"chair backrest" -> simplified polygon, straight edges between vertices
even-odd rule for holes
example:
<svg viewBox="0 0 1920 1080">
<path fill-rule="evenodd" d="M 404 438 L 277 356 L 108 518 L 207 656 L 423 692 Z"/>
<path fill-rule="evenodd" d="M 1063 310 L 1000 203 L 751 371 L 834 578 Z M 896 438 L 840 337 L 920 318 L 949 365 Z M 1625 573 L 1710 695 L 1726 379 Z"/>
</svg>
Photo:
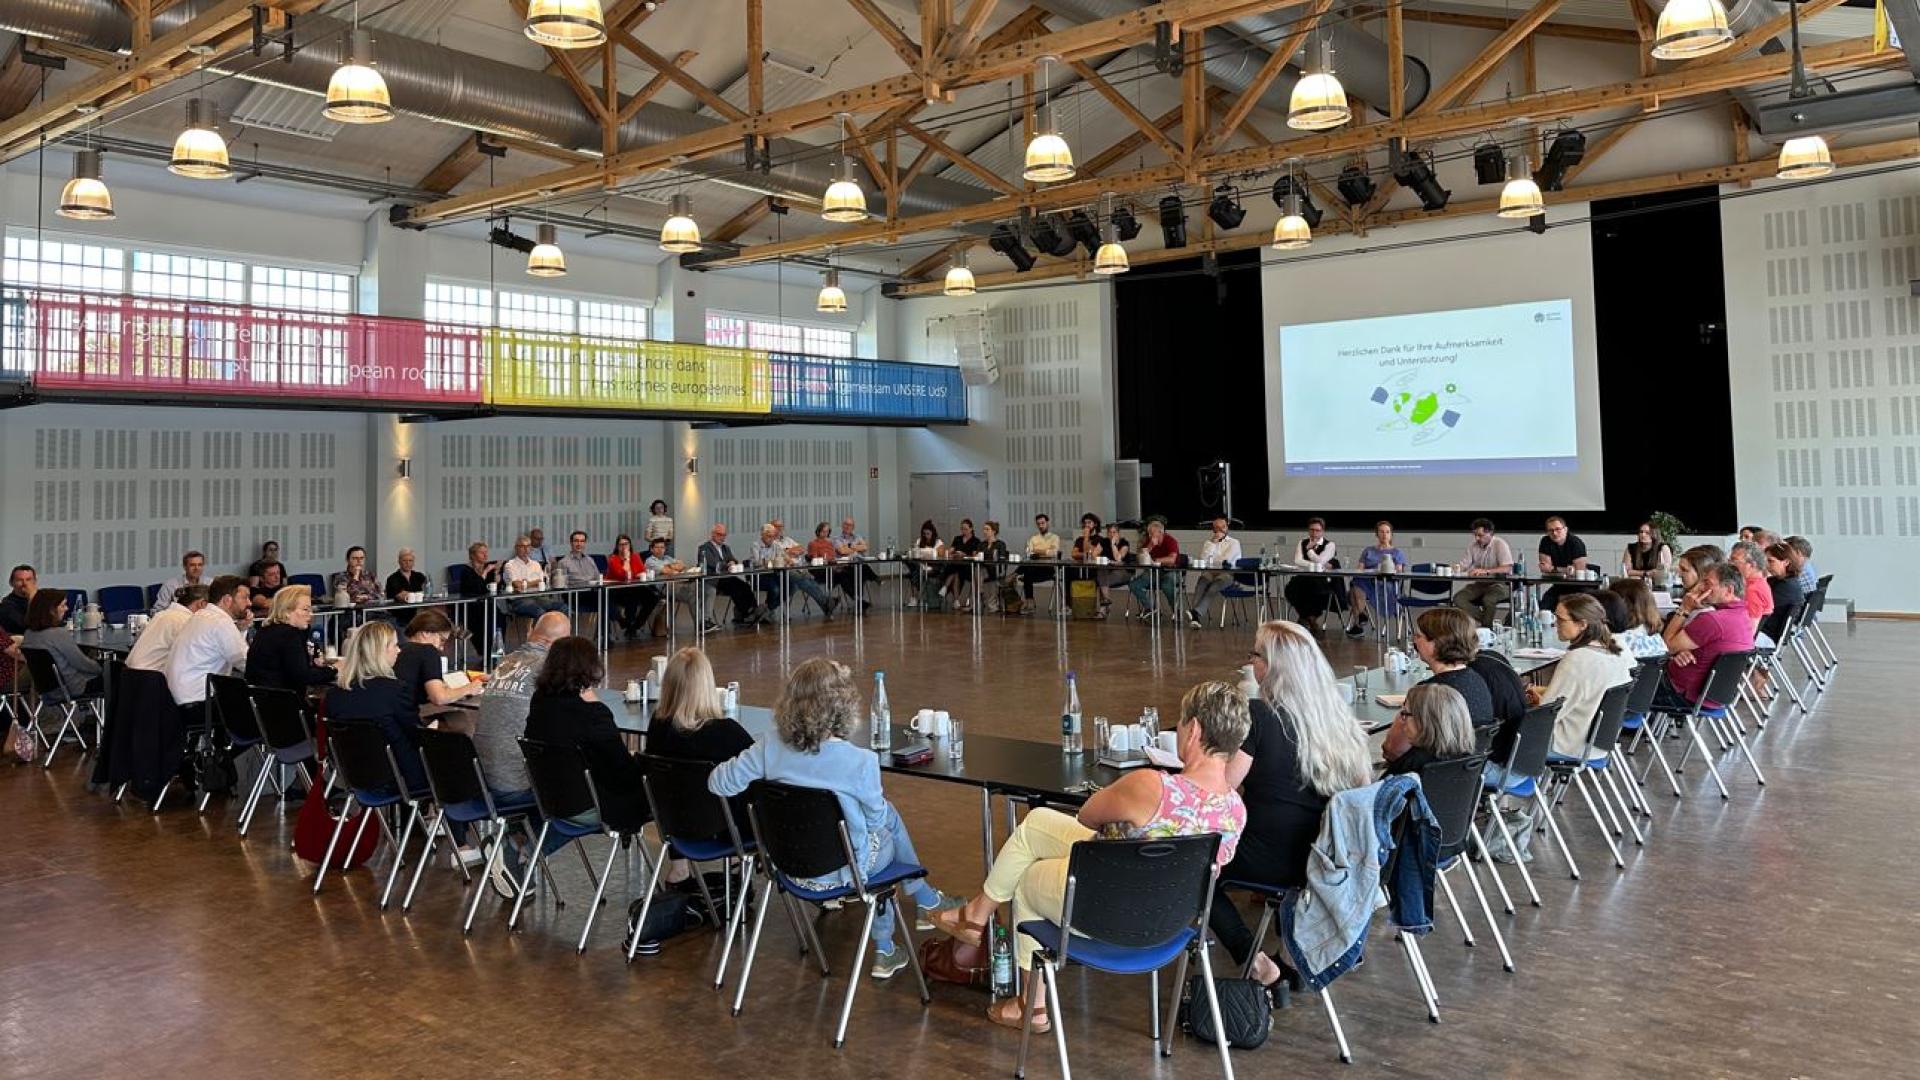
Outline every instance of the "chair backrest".
<svg viewBox="0 0 1920 1080">
<path fill-rule="evenodd" d="M 755 781 L 749 788 L 748 797 L 754 832 L 762 851 L 780 872 L 788 877 L 818 879 L 827 878 L 850 865 L 850 854 L 842 834 L 844 819 L 837 797 L 829 791 L 768 781 Z"/>
<path fill-rule="evenodd" d="M 1441 859 L 1449 858 L 1465 849 L 1482 796 L 1485 754 L 1477 754 L 1427 763 L 1418 771 L 1422 789 L 1441 830 Z"/>
<path fill-rule="evenodd" d="M 301 697 L 295 692 L 283 689 L 251 686 L 247 689 L 253 705 L 253 712 L 262 734 L 269 746 L 276 749 L 290 749 L 298 747 L 312 739 L 312 729 Z"/>
<path fill-rule="evenodd" d="M 143 593 L 140 587 L 132 585 L 115 585 L 102 588 L 99 593 L 99 603 L 108 622 L 122 621 L 114 617 L 146 610 L 147 605 L 142 602 Z"/>
<path fill-rule="evenodd" d="M 313 600 L 316 605 L 324 603 L 328 600 L 325 580 L 321 575 L 312 573 L 293 574 L 288 580 L 290 584 L 307 586 L 310 590 Z"/>
<path fill-rule="evenodd" d="M 251 742 L 261 738 L 260 726 L 255 717 L 249 686 L 243 678 L 229 675 L 211 674 L 208 678 L 208 698 L 230 738 Z"/>
<path fill-rule="evenodd" d="M 1235 568 L 1240 571 L 1256 571 L 1260 568 L 1262 559 L 1255 557 L 1243 557 L 1235 561 Z M 1260 576 L 1256 573 L 1236 573 L 1233 578 L 1235 584 L 1248 587 L 1258 586 Z"/>
<path fill-rule="evenodd" d="M 470 737 L 466 734 L 423 727 L 417 733 L 424 770 L 435 802 L 442 806 L 473 801 L 486 801 L 491 809 L 490 796 L 483 782 L 478 766 L 478 755 Z"/>
<path fill-rule="evenodd" d="M 465 564 L 453 564 L 446 567 L 446 573 L 444 579 L 449 593 L 456 596 L 460 595 L 465 591 L 467 575 L 470 572 Z"/>
<path fill-rule="evenodd" d="M 1212 890 L 1213 870 L 1221 838 L 1217 832 L 1160 839 L 1083 841 L 1073 845 L 1069 856 L 1066 901 L 1061 923 L 1073 933 L 1117 947 L 1141 948 L 1162 945 L 1196 923 L 1205 911 Z"/>
<path fill-rule="evenodd" d="M 596 553 L 589 555 L 603 576 L 604 576 L 608 568 L 608 559 L 606 555 Z"/>
<path fill-rule="evenodd" d="M 1722 703 L 1732 703 L 1738 695 L 1747 671 L 1755 654 L 1751 649 L 1745 651 L 1724 653 L 1715 659 L 1702 688 L 1701 700 Z"/>
<path fill-rule="evenodd" d="M 1823 610 L 1827 594 L 1827 588 L 1823 583 L 1806 596 L 1803 609 L 1802 623 L 1815 622 Z"/>
<path fill-rule="evenodd" d="M 145 607 L 151 609 L 157 601 L 160 583 L 154 583 L 146 586 L 144 590 L 145 602 Z"/>
<path fill-rule="evenodd" d="M 721 842 L 738 844 L 739 836 L 726 800 L 711 793 L 707 786 L 713 763 L 654 755 L 642 755 L 643 780 L 657 830 L 663 837 L 681 841 Z"/>
<path fill-rule="evenodd" d="M 21 646 L 20 651 L 26 665 L 30 683 L 36 695 L 51 699 L 65 699 L 65 685 L 60 678 L 51 653 L 43 648 Z"/>
<path fill-rule="evenodd" d="M 1557 700 L 1530 707 L 1518 727 L 1509 768 L 1510 773 L 1519 776 L 1540 776 L 1546 772 L 1546 761 L 1551 749 L 1553 731 L 1561 704 Z"/>
<path fill-rule="evenodd" d="M 1645 716 L 1650 710 L 1670 661 L 1669 656 L 1642 658 L 1636 667 L 1633 688 L 1627 699 L 1623 715 Z"/>
<path fill-rule="evenodd" d="M 1617 745 L 1626 713 L 1627 702 L 1637 686 L 1637 679 L 1608 688 L 1604 693 L 1589 731 L 1588 746 L 1593 756 L 1609 753 Z"/>
<path fill-rule="evenodd" d="M 593 790 L 588 781 L 584 756 L 576 746 L 541 741 L 524 737 L 518 739 L 539 810 L 547 818 L 573 818 L 598 809 Z"/>
<path fill-rule="evenodd" d="M 386 795 L 402 794 L 404 786 L 392 761 L 384 732 L 374 722 L 338 720 L 329 718 L 327 728 L 331 762 L 341 783 L 353 792 Z"/>
<path fill-rule="evenodd" d="M 1834 576 L 1833 574 L 1820 575 L 1816 579 L 1816 589 L 1824 593 Z"/>
<path fill-rule="evenodd" d="M 1438 597 L 1451 596 L 1452 586 L 1449 581 L 1416 577 L 1409 581 L 1409 590 L 1411 594 L 1422 596 Z M 1427 562 L 1414 564 L 1408 568 L 1410 573 L 1416 575 L 1431 574 L 1435 572 L 1437 564 Z"/>
</svg>

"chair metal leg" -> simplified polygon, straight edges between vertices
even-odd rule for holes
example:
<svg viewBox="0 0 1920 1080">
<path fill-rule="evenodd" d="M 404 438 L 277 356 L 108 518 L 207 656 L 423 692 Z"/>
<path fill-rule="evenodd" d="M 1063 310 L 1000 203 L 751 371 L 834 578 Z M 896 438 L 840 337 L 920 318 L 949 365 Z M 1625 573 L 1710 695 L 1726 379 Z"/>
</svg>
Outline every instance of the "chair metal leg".
<svg viewBox="0 0 1920 1080">
<path fill-rule="evenodd" d="M 1019 1080 L 1024 1080 L 1026 1063 L 1031 1041 L 1033 1016 L 1035 1011 L 1033 998 L 1038 988 L 1044 985 L 1043 977 L 1041 973 L 1042 961 L 1041 957 L 1037 952 L 1033 959 L 1027 982 L 1029 989 L 1027 996 L 1022 999 L 1022 1024 L 1020 1045 L 1016 1060 L 1015 1077 Z"/>
<path fill-rule="evenodd" d="M 843 1046 L 854 1000 L 861 981 L 861 971 L 879 904 L 886 901 L 867 900 L 865 904 L 866 912 L 848 977 L 848 987 L 843 1002 L 838 1026 L 833 1044 L 836 1050 Z"/>
<path fill-rule="evenodd" d="M 739 859 L 738 863 L 742 876 L 737 893 L 730 901 L 725 926 L 726 939 L 723 944 L 723 950 L 715 972 L 714 988 L 719 990 L 724 981 L 734 943 L 742 928 L 747 899 L 751 891 L 752 863 L 750 859 Z M 727 870 L 731 887 L 731 878 L 734 868 L 729 866 Z M 666 862 L 663 852 L 662 865 Z"/>
<path fill-rule="evenodd" d="M 238 821 L 238 835 L 244 838 L 250 828 L 255 813 L 269 783 L 276 765 L 276 760 L 269 755 L 263 762 L 241 810 Z"/>
<path fill-rule="evenodd" d="M 418 803 L 409 803 L 409 812 L 401 835 L 393 846 L 392 863 L 379 904 L 379 910 L 387 910 L 394 885 L 404 865 L 404 859 L 415 823 L 420 819 L 420 809 Z M 392 839 L 390 829 L 388 838 Z M 382 819 L 383 829 L 386 822 Z"/>
<path fill-rule="evenodd" d="M 1594 785 L 1603 802 L 1608 802 L 1609 792 L 1613 801 L 1618 803 L 1620 813 L 1634 839 L 1636 846 L 1644 846 L 1645 840 L 1636 820 L 1636 809 L 1618 787 L 1611 768 L 1594 770 L 1596 779 Z"/>
<path fill-rule="evenodd" d="M 1150 1037 L 1156 1052 L 1159 1052 L 1163 1041 L 1163 1036 L 1160 1015 L 1159 986 L 1158 971 L 1148 973 L 1149 985 L 1149 1011 Z"/>
<path fill-rule="evenodd" d="M 1246 978 L 1251 977 L 1255 957 L 1259 954 L 1274 917 L 1274 905 L 1270 902 L 1263 902 L 1261 915 L 1256 928 L 1251 949 L 1242 970 L 1241 977 Z M 1175 989 L 1178 993 L 1182 989 L 1176 985 Z"/>
<path fill-rule="evenodd" d="M 1317 992 L 1324 1008 L 1338 1046 L 1339 1058 L 1342 1063 L 1351 1064 L 1353 1059 L 1343 1028 L 1328 990 L 1324 988 Z"/>
<path fill-rule="evenodd" d="M 1581 878 L 1578 868 L 1551 808 L 1540 791 L 1537 783 L 1534 797 L 1545 826 L 1551 833 L 1569 868 L 1570 877 L 1576 881 Z"/>
<path fill-rule="evenodd" d="M 771 905 L 772 896 L 778 889 L 769 873 L 763 887 L 761 900 L 756 911 L 753 929 L 743 959 L 735 996 L 731 1009 L 731 1015 L 737 1017 L 741 1013 L 745 995 L 764 925 L 767 910 Z"/>
<path fill-rule="evenodd" d="M 1765 777 L 1757 763 L 1747 739 L 1744 735 L 1736 735 L 1736 742 L 1754 773 L 1758 785 L 1764 787 L 1766 783 Z"/>
<path fill-rule="evenodd" d="M 1195 950 L 1198 954 L 1203 977 L 1203 983 L 1212 1014 L 1216 1020 L 1216 1033 L 1224 1026 L 1217 1022 L 1222 1015 L 1217 996 L 1217 991 L 1204 934 L 1197 941 Z M 1215 1042 L 1225 1080 L 1233 1080 L 1234 1075 L 1226 1039 L 1216 1037 Z M 1056 1031 L 1062 1030 L 1062 1026 L 1056 1024 Z"/>
<path fill-rule="evenodd" d="M 1424 963 L 1424 959 L 1414 935 L 1400 930 L 1396 935 L 1425 1004 L 1429 1021 L 1436 1024 L 1440 1022 L 1437 997 Z"/>
<path fill-rule="evenodd" d="M 1526 863 L 1518 857 L 1518 849 L 1511 831 L 1500 810 L 1494 793 L 1488 792 L 1485 797 L 1490 816 L 1503 837 L 1509 852 L 1515 855 L 1515 864 L 1519 871 L 1533 907 L 1542 907 L 1540 898 Z M 1483 840 L 1481 850 L 1485 856 L 1486 850 Z M 1513 910 L 1509 903 L 1509 914 Z M 1496 871 L 1496 881 L 1500 880 Z"/>
<path fill-rule="evenodd" d="M 1179 1000 L 1187 983 L 1187 973 L 1192 950 L 1182 951 L 1174 973 L 1174 985 L 1173 999 L 1169 1001 L 1166 1020 L 1166 1028 L 1170 1031 L 1176 1030 Z M 1160 1041 L 1158 1045 L 1159 1054 L 1163 1057 L 1171 1057 L 1175 1050 L 1175 1044 L 1171 1037 Z"/>
<path fill-rule="evenodd" d="M 663 857 L 656 863 L 643 894 L 642 907 L 640 913 L 630 929 L 628 945 L 626 951 L 626 961 L 630 964 L 635 960 L 640 939 L 640 928 L 644 926 L 656 896 L 659 882 L 668 861 L 663 852 Z M 728 957 L 723 953 L 714 985 L 717 990 L 721 984 L 721 977 L 724 973 Z M 693 869 L 697 877 L 699 873 L 697 864 Z"/>
<path fill-rule="evenodd" d="M 1436 870 L 1436 876 L 1447 900 L 1449 907 L 1461 925 L 1463 933 L 1463 944 L 1469 948 L 1475 947 L 1476 943 L 1465 910 L 1460 905 L 1451 884 L 1446 867 Z M 1463 855 L 1456 861 L 1465 861 Z"/>
<path fill-rule="evenodd" d="M 1054 1015 L 1051 1025 L 1054 1035 L 1061 1068 L 1062 1080 L 1070 1080 L 1070 1067 L 1064 1031 L 1065 1026 L 1059 1010 L 1060 995 L 1057 988 L 1056 969 L 1052 961 L 1048 960 L 1041 963 L 1041 971 L 1045 982 L 1048 1005 Z"/>
<path fill-rule="evenodd" d="M 429 865 L 432 855 L 442 831 L 446 831 L 450 843 L 455 849 L 457 858 L 457 845 L 453 841 L 450 829 L 446 828 L 444 808 L 436 807 L 434 815 L 428 826 L 424 839 L 424 846 L 414 872 L 411 876 L 409 887 L 402 899 L 402 912 L 410 912 L 414 896 L 425 869 Z"/>
<path fill-rule="evenodd" d="M 462 928 L 463 935 L 470 935 L 478 907 L 497 866 L 503 861 L 505 848 L 509 841 L 507 824 L 503 819 L 495 818 L 492 824 L 493 838 L 480 879 L 475 887 Z M 403 908 L 411 904 L 410 896 Z M 428 860 L 423 855 L 422 866 Z"/>
<path fill-rule="evenodd" d="M 1705 744 L 1698 731 L 1697 725 L 1689 724 L 1688 729 L 1692 739 L 1692 745 L 1686 753 L 1691 754 L 1691 748 L 1698 748 L 1724 802 L 1730 798 L 1726 786 Z M 1682 765 L 1687 755 L 1683 754 Z"/>
<path fill-rule="evenodd" d="M 1503 936 L 1498 926 L 1471 861 L 1463 857 L 1459 862 L 1465 871 L 1502 959 L 1503 970 L 1510 974 L 1515 971 L 1515 965 Z M 1460 912 L 1463 925 L 1467 922 L 1466 914 Z"/>
<path fill-rule="evenodd" d="M 320 866 L 317 871 L 312 891 L 314 895 L 318 894 L 323 883 L 327 870 L 331 863 L 341 833 L 355 803 L 353 796 L 349 793 L 341 814 L 336 823 Z M 355 846 L 357 847 L 358 830 L 356 830 Z M 365 823 L 363 818 L 361 825 L 362 829 Z"/>
<path fill-rule="evenodd" d="M 545 862 L 544 843 L 552 823 L 543 820 L 541 828 L 528 854 L 527 863 L 520 881 L 508 924 L 509 932 L 515 928 L 534 875 Z"/>
<path fill-rule="evenodd" d="M 1583 770 L 1573 772 L 1569 781 L 1562 781 L 1576 788 L 1583 800 L 1592 818 L 1598 826 L 1618 869 L 1624 869 L 1625 865 L 1613 837 L 1613 832 L 1602 817 L 1585 783 L 1582 774 Z M 1607 811 L 1611 814 L 1610 806 Z"/>
<path fill-rule="evenodd" d="M 584 954 L 586 944 L 599 909 L 603 901 L 607 884 L 610 879 L 614 864 L 621 850 L 620 836 L 613 833 L 607 858 L 597 881 L 594 897 L 588 908 L 584 925 L 576 949 L 576 954 Z M 634 935 L 637 937 L 638 927 Z"/>
</svg>

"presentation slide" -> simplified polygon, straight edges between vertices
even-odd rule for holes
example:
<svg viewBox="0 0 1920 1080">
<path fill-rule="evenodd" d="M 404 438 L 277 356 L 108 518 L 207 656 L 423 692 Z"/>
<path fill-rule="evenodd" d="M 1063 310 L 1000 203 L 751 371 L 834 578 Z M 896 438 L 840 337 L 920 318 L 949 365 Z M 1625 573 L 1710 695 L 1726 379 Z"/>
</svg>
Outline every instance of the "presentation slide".
<svg viewBox="0 0 1920 1080">
<path fill-rule="evenodd" d="M 1314 258 L 1269 255 L 1261 268 L 1269 509 L 1298 517 L 1324 512 L 1489 514 L 1505 527 L 1516 527 L 1510 511 L 1569 513 L 1604 507 L 1591 231 L 1583 222 L 1536 234 L 1523 230 L 1488 232 L 1480 221 L 1410 221 L 1376 237 L 1338 235 L 1316 240 Z"/>
<path fill-rule="evenodd" d="M 1571 299 L 1556 299 L 1496 306 L 1281 327 L 1279 334 L 1285 468 L 1287 475 L 1385 476 L 1576 472 L 1578 459 Z"/>
</svg>

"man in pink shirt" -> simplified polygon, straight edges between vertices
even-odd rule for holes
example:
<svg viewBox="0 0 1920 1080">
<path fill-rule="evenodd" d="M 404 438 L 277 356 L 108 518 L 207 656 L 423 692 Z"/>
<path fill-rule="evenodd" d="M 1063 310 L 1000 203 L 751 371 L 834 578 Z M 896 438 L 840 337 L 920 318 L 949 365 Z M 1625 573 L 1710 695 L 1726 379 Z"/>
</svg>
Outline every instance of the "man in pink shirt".
<svg viewBox="0 0 1920 1080">
<path fill-rule="evenodd" d="M 1732 544 L 1729 553 L 1729 560 L 1741 569 L 1744 580 L 1744 604 L 1746 612 L 1756 630 L 1774 610 L 1772 591 L 1766 580 L 1764 554 L 1757 543 L 1743 540 Z"/>
<path fill-rule="evenodd" d="M 1180 554 L 1178 542 L 1166 532 L 1163 522 L 1156 518 L 1148 521 L 1143 541 L 1137 556 L 1139 562 L 1161 566 L 1170 570 L 1179 563 Z M 1141 572 L 1129 584 L 1129 588 L 1142 612 L 1142 618 L 1149 617 L 1155 603 L 1149 596 L 1152 574 Z M 1181 606 L 1178 601 L 1182 585 L 1180 573 L 1167 572 L 1160 575 L 1160 586 L 1167 599 L 1171 613 L 1177 613 Z"/>
<path fill-rule="evenodd" d="M 1666 711 L 1688 712 L 1700 697 L 1715 659 L 1725 654 L 1752 650 L 1754 629 L 1744 605 L 1746 581 L 1741 569 L 1730 562 L 1713 566 L 1702 578 L 1704 589 L 1690 591 L 1668 619 L 1662 634 L 1671 655 L 1667 676 L 1656 697 L 1653 707 Z M 1709 701 L 1705 705 L 1715 708 L 1724 703 Z"/>
</svg>

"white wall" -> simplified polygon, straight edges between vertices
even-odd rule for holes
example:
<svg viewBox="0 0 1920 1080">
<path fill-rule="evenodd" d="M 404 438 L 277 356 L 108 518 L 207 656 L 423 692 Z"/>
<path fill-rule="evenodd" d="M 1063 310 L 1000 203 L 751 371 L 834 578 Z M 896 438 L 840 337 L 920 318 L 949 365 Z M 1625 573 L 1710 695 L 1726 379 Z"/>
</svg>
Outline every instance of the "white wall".
<svg viewBox="0 0 1920 1080">
<path fill-rule="evenodd" d="M 1820 185 L 1780 185 L 1762 194 L 1723 203 L 1723 246 L 1726 266 L 1737 494 L 1740 518 L 1810 538 L 1820 571 L 1838 575 L 1832 589 L 1866 611 L 1920 612 L 1920 578 L 1908 570 L 1920 555 L 1920 325 L 1920 300 L 1910 295 L 1908 281 L 1920 277 L 1920 203 L 1910 171 Z"/>
</svg>

